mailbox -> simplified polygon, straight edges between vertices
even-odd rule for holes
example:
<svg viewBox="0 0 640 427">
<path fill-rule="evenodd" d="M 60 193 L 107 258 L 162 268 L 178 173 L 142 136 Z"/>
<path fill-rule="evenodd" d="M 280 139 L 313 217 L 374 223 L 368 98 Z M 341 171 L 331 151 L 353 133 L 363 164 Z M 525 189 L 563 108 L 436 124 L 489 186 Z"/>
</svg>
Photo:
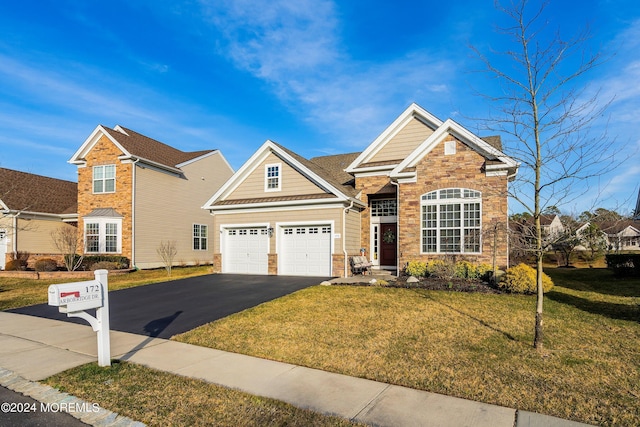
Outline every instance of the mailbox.
<svg viewBox="0 0 640 427">
<path fill-rule="evenodd" d="M 73 312 L 102 307 L 103 305 L 103 289 L 101 283 L 95 279 L 90 281 L 70 283 L 54 285 L 50 285 L 48 289 L 48 304 L 52 306 L 59 306 L 61 312 Z"/>
</svg>

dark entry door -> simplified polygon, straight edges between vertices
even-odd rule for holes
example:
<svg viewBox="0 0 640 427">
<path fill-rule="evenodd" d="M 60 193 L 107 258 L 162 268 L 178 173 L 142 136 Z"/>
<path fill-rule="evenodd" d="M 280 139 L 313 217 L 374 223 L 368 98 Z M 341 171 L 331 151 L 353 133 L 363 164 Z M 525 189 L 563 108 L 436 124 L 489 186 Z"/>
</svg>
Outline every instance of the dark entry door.
<svg viewBox="0 0 640 427">
<path fill-rule="evenodd" d="M 396 222 L 391 224 L 381 224 L 381 232 L 380 255 L 380 266 L 395 266 L 397 262 L 397 226 Z"/>
</svg>

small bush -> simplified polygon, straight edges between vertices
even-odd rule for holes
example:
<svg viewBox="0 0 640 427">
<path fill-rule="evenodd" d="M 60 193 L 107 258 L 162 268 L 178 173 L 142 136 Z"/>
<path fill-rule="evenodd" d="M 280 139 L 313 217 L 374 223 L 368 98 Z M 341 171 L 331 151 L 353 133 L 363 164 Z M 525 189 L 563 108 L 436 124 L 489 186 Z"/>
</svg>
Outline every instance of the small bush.
<svg viewBox="0 0 640 427">
<path fill-rule="evenodd" d="M 57 267 L 57 263 L 54 259 L 48 258 L 43 258 L 36 261 L 34 267 L 35 271 L 40 272 L 45 272 L 56 271 L 58 266 Z"/>
<path fill-rule="evenodd" d="M 508 269 L 499 283 L 500 288 L 509 292 L 528 294 L 534 294 L 537 292 L 536 275 L 536 270 L 525 264 L 519 264 Z M 553 283 L 550 277 L 543 272 L 543 291 L 548 292 L 553 287 Z"/>
<path fill-rule="evenodd" d="M 437 278 L 449 279 L 455 277 L 455 266 L 453 263 L 447 262 L 443 260 L 432 260 L 427 263 L 427 271 L 428 275 Z"/>
<path fill-rule="evenodd" d="M 90 270 L 92 271 L 104 269 L 107 270 L 115 270 L 120 268 L 116 262 L 106 261 L 101 261 L 96 263 L 95 263 L 90 266 Z"/>
<path fill-rule="evenodd" d="M 405 269 L 406 274 L 410 276 L 418 277 L 422 277 L 426 276 L 427 272 L 427 263 L 420 261 L 409 261 Z"/>
<path fill-rule="evenodd" d="M 26 269 L 26 264 L 19 260 L 14 259 L 9 261 L 5 264 L 5 271 L 22 271 Z"/>
</svg>

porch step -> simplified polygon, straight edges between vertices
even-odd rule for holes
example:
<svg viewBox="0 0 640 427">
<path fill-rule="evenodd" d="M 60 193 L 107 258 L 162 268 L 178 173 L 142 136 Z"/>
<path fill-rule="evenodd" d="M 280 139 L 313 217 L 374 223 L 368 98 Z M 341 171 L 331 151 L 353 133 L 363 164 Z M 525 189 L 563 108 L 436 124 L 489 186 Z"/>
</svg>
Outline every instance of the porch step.
<svg viewBox="0 0 640 427">
<path fill-rule="evenodd" d="M 383 269 L 385 270 L 379 269 L 372 269 L 371 271 L 371 275 L 374 276 L 389 276 L 387 275 L 396 276 L 397 274 L 397 270 L 393 269 L 394 270 L 388 269 Z"/>
</svg>

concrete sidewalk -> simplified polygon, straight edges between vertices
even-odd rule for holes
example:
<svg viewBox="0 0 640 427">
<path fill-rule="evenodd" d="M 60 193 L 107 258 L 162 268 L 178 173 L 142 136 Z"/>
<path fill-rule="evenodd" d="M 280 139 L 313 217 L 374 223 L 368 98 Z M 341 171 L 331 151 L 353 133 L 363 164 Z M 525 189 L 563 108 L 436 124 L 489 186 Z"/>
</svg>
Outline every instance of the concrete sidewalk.
<svg viewBox="0 0 640 427">
<path fill-rule="evenodd" d="M 526 427 L 576 427 L 584 424 L 498 406 L 441 395 L 338 374 L 155 338 L 121 332 L 111 331 L 111 357 L 241 390 L 256 395 L 277 399 L 296 406 L 376 426 L 415 426 Z M 0 366 L 28 380 L 37 381 L 67 369 L 97 360 L 96 335 L 89 326 L 10 313 L 0 312 Z"/>
</svg>

